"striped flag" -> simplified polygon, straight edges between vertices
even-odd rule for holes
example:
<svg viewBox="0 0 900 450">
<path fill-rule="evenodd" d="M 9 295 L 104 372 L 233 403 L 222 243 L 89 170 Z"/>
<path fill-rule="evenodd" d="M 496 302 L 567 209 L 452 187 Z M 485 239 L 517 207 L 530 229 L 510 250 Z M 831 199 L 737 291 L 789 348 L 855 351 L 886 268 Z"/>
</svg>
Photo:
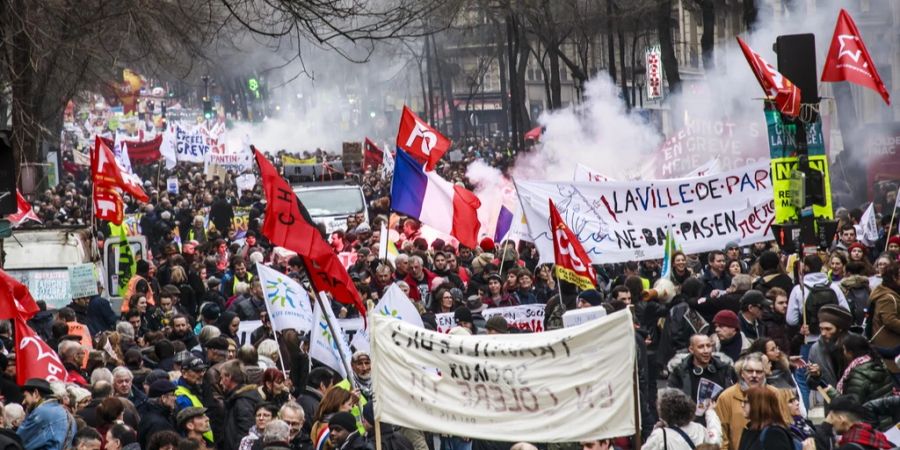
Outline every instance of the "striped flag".
<svg viewBox="0 0 900 450">
<path fill-rule="evenodd" d="M 672 269 L 673 255 L 676 249 L 671 227 L 666 231 L 666 236 L 664 244 L 664 254 L 662 262 L 662 266 L 660 276 L 661 279 L 670 279 L 672 274 Z"/>
</svg>

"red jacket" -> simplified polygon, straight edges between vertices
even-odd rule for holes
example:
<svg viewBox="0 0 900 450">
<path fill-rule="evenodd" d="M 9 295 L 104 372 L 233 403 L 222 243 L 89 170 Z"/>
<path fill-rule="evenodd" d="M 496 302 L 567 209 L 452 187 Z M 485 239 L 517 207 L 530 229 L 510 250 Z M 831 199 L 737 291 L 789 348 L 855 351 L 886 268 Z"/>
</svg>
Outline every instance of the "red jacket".
<svg viewBox="0 0 900 450">
<path fill-rule="evenodd" d="M 411 270 L 403 280 L 409 285 L 410 289 L 410 294 L 409 296 L 411 300 L 418 302 L 423 300 L 422 296 L 417 287 L 419 283 L 415 280 Z M 434 279 L 436 275 L 428 270 L 423 268 L 423 273 L 427 282 L 428 287 L 427 292 L 431 292 L 431 284 Z"/>
</svg>

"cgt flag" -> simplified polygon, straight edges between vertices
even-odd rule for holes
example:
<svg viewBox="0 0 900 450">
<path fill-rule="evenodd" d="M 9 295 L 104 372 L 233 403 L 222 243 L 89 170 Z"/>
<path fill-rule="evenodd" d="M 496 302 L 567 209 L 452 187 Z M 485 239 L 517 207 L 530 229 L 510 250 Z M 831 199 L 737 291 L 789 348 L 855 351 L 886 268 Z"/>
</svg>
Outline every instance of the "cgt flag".
<svg viewBox="0 0 900 450">
<path fill-rule="evenodd" d="M 18 317 L 14 319 L 16 339 L 16 361 L 17 383 L 22 386 L 28 379 L 39 378 L 51 381 L 68 382 L 68 373 L 56 352 L 52 349 L 27 325 L 25 319 Z"/>
<path fill-rule="evenodd" d="M 9 320 L 20 318 L 24 320 L 28 320 L 40 310 L 26 285 L 14 278 L 4 271 L 0 269 L 0 319 L 5 320 Z"/>
<path fill-rule="evenodd" d="M 741 38 L 737 37 L 736 38 L 759 83 L 767 95 L 774 98 L 776 104 L 779 110 L 784 114 L 791 117 L 795 117 L 799 115 L 801 96 L 800 89 L 768 63 L 757 53 L 750 48 Z"/>
<path fill-rule="evenodd" d="M 31 205 L 24 197 L 18 189 L 16 190 L 17 202 L 17 209 L 16 213 L 8 215 L 7 218 L 11 223 L 13 227 L 17 227 L 27 220 L 30 220 L 42 223 L 40 219 L 34 212 Z"/>
<path fill-rule="evenodd" d="M 590 259 L 574 233 L 564 223 L 551 198 L 549 202 L 551 225 L 553 232 L 554 257 L 556 266 L 556 275 L 561 279 L 574 284 L 583 290 L 595 289 L 597 284 L 596 275 Z"/>
<path fill-rule="evenodd" d="M 99 136 L 95 138 L 95 143 L 91 153 L 91 170 L 93 185 L 93 199 L 96 218 L 120 225 L 124 217 L 124 205 L 121 197 L 120 190 L 129 194 L 139 201 L 146 202 L 150 200 L 141 186 L 140 181 L 137 177 L 124 175 L 120 164 L 116 159 L 111 149 L 104 142 Z"/>
<path fill-rule="evenodd" d="M 853 19 L 846 10 L 841 8 L 830 47 L 826 59 L 822 74 L 821 81 L 826 82 L 834 82 L 847 81 L 873 90 L 879 93 L 887 104 L 890 105 L 890 96 L 870 56 Z"/>
<path fill-rule="evenodd" d="M 433 171 L 441 157 L 447 152 L 450 146 L 450 140 L 420 119 L 414 112 L 404 105 L 396 142 L 397 147 L 405 151 L 419 162 L 426 165 L 425 171 Z"/>
</svg>

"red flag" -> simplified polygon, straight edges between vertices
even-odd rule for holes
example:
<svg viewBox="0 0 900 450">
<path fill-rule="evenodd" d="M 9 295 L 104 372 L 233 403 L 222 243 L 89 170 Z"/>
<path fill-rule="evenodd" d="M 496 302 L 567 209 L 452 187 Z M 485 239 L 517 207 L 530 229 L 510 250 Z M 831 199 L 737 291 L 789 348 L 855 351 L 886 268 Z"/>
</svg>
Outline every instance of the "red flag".
<svg viewBox="0 0 900 450">
<path fill-rule="evenodd" d="M 163 133 L 158 133 L 154 139 L 147 141 L 123 141 L 123 144 L 127 144 L 129 157 L 132 164 L 137 165 L 149 165 L 163 158 L 160 151 L 163 137 Z M 114 140 L 102 137 L 104 143 L 110 148 L 114 148 Z M 143 134 L 143 130 L 139 130 L 139 134 Z"/>
<path fill-rule="evenodd" d="M 836 25 L 831 45 L 824 65 L 821 81 L 833 82 L 846 81 L 871 89 L 879 93 L 887 104 L 890 105 L 889 93 L 882 80 L 852 18 L 846 10 L 841 9 Z"/>
<path fill-rule="evenodd" d="M 267 202 L 262 232 L 273 244 L 293 251 L 303 258 L 312 284 L 316 290 L 328 291 L 338 303 L 355 305 L 360 314 L 364 316 L 366 309 L 351 278 L 330 246 L 322 237 L 317 227 L 312 224 L 305 210 L 288 184 L 261 152 L 251 145 L 259 169 Z"/>
<path fill-rule="evenodd" d="M 800 89 L 762 58 L 759 54 L 754 51 L 740 38 L 736 37 L 741 48 L 757 79 L 761 86 L 768 96 L 773 97 L 778 108 L 782 113 L 788 116 L 795 117 L 799 115 L 800 108 L 801 94 Z"/>
<path fill-rule="evenodd" d="M 118 191 L 103 185 L 95 183 L 93 187 L 93 206 L 95 214 L 98 219 L 120 225 L 124 219 L 124 202 Z"/>
<path fill-rule="evenodd" d="M 42 223 L 38 216 L 32 211 L 32 206 L 17 189 L 16 191 L 17 199 L 17 212 L 8 216 L 8 218 L 14 227 L 18 226 L 26 220 L 31 220 Z"/>
<path fill-rule="evenodd" d="M 68 381 L 68 373 L 56 352 L 52 349 L 20 318 L 15 318 L 16 348 L 16 360 L 17 382 L 20 386 L 32 378 L 41 378 L 50 382 L 57 381 L 64 382 Z"/>
<path fill-rule="evenodd" d="M 584 290 L 596 288 L 597 283 L 595 271 L 591 265 L 591 261 L 575 234 L 565 225 L 551 198 L 549 202 L 551 225 L 553 232 L 553 238 L 556 273 L 559 278 L 574 284 Z"/>
<path fill-rule="evenodd" d="M 368 167 L 377 168 L 383 164 L 383 152 L 368 138 L 365 139 L 364 151 L 363 170 L 365 171 Z"/>
<path fill-rule="evenodd" d="M 450 140 L 424 122 L 408 107 L 404 106 L 400 122 L 396 145 L 406 151 L 418 161 L 426 165 L 425 171 L 433 171 L 437 163 L 450 146 Z"/>
<path fill-rule="evenodd" d="M 27 287 L 4 271 L 0 270 L 0 319 L 6 320 L 13 319 L 20 317 L 27 321 L 39 311 L 39 308 L 30 293 Z"/>
<path fill-rule="evenodd" d="M 301 256 L 319 258 L 329 254 L 333 254 L 331 247 L 322 239 L 318 228 L 307 222 L 300 214 L 299 201 L 287 181 L 279 175 L 277 171 L 261 152 L 251 146 L 254 153 L 263 183 L 263 188 L 267 202 L 262 232 L 273 244 L 284 247 L 296 252 Z"/>
<path fill-rule="evenodd" d="M 112 222 L 117 225 L 121 224 L 124 216 L 124 203 L 118 190 L 120 189 L 131 195 L 139 201 L 146 202 L 150 199 L 143 190 L 137 177 L 124 175 L 110 148 L 104 142 L 98 135 L 95 140 L 95 144 L 91 152 L 91 169 L 93 185 L 93 197 L 95 216 L 99 219 Z"/>
</svg>

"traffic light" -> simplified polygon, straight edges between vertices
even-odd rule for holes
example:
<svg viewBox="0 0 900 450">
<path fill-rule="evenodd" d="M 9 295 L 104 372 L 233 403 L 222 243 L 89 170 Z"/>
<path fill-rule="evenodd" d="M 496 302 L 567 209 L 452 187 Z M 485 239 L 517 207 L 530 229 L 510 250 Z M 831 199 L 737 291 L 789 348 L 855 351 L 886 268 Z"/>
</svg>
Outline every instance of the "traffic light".
<svg viewBox="0 0 900 450">
<path fill-rule="evenodd" d="M 204 98 L 203 103 L 203 110 L 204 118 L 210 121 L 213 117 L 213 107 L 212 102 L 208 98 Z"/>
</svg>

